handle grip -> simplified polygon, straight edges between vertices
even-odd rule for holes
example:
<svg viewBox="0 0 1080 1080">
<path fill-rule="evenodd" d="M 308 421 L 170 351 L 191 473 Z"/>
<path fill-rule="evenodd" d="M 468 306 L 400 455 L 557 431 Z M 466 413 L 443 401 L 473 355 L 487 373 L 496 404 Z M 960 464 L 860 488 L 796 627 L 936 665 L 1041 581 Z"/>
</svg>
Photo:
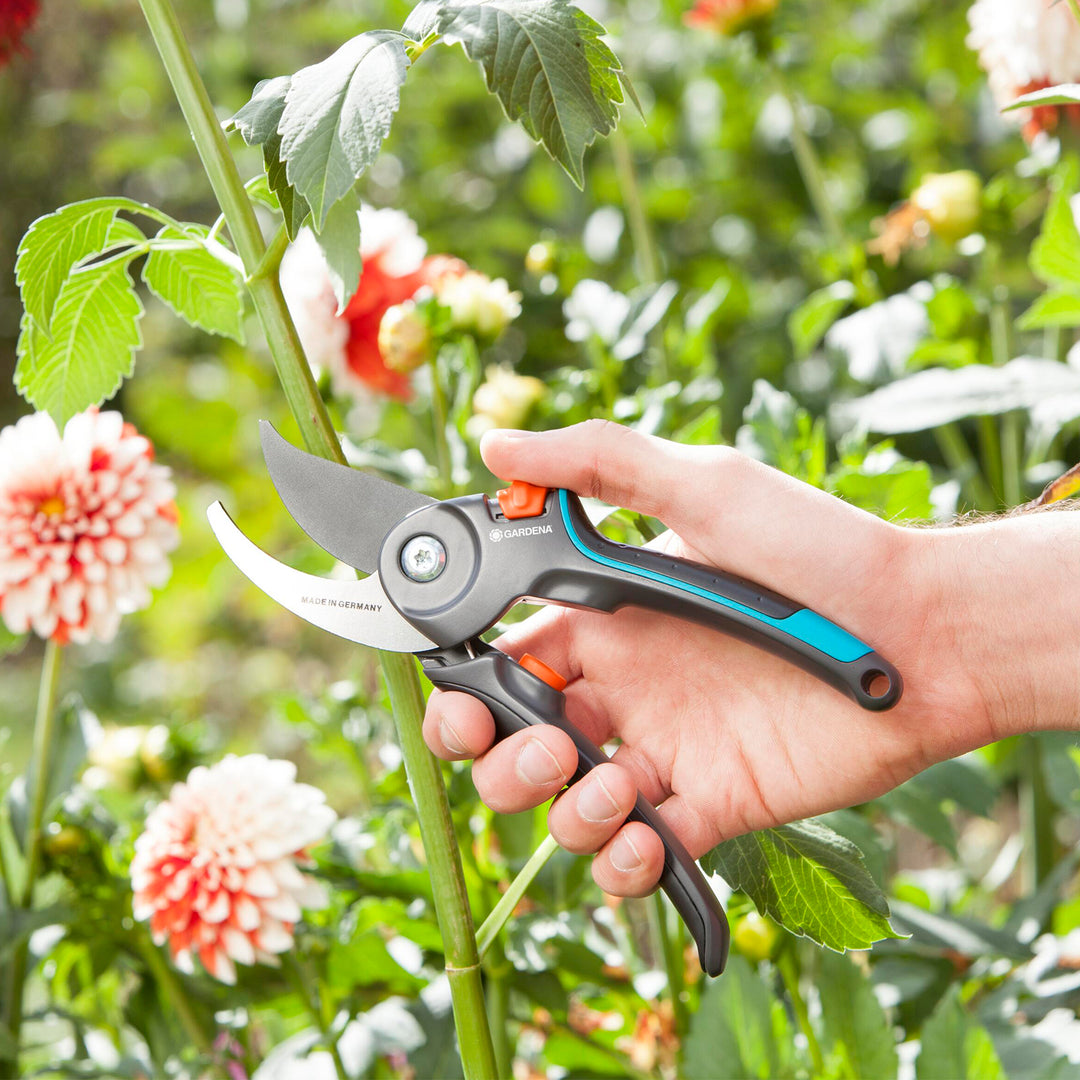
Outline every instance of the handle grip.
<svg viewBox="0 0 1080 1080">
<path fill-rule="evenodd" d="M 579 765 L 570 783 L 575 782 L 596 766 L 611 759 L 566 719 L 565 696 L 503 654 L 482 643 L 473 643 L 480 655 L 447 665 L 439 655 L 421 655 L 427 677 L 439 689 L 463 691 L 483 702 L 494 716 L 497 742 L 532 725 L 551 724 L 568 733 L 577 748 Z M 702 969 L 711 976 L 718 975 L 725 966 L 729 944 L 729 928 L 723 908 L 689 853 L 648 802 L 639 795 L 627 821 L 643 821 L 659 835 L 664 845 L 665 859 L 660 885 L 668 895 L 697 944 Z"/>
<path fill-rule="evenodd" d="M 644 548 L 612 542 L 593 529 L 576 495 L 560 488 L 556 501 L 567 535 L 582 559 L 576 572 L 553 571 L 549 587 L 539 595 L 609 611 L 628 604 L 655 609 L 710 626 L 774 652 L 841 690 L 866 710 L 881 711 L 892 707 L 901 697 L 903 682 L 897 669 L 870 646 L 816 612 L 759 585 L 711 567 Z"/>
</svg>

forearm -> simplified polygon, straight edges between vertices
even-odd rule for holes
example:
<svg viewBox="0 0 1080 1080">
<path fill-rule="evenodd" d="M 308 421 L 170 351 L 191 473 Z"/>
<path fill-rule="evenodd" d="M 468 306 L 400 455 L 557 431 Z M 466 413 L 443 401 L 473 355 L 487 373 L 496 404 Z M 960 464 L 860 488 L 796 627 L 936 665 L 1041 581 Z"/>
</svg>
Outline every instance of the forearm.
<svg viewBox="0 0 1080 1080">
<path fill-rule="evenodd" d="M 930 578 L 925 660 L 946 678 L 954 676 L 969 687 L 968 709 L 983 709 L 988 740 L 1035 730 L 1080 729 L 1080 513 L 1064 511 L 1031 514 L 965 527 L 926 532 L 912 539 L 922 565 Z"/>
</svg>

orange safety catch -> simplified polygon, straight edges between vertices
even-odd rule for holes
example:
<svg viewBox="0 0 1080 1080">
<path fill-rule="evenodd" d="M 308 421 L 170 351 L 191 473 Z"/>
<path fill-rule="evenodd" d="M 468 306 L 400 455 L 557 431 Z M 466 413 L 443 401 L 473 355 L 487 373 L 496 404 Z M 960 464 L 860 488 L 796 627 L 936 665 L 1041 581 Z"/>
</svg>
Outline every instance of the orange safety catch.
<svg viewBox="0 0 1080 1080">
<path fill-rule="evenodd" d="M 521 666 L 558 691 L 562 691 L 567 684 L 567 679 L 534 655 L 527 653 L 521 657 L 519 662 Z"/>
<path fill-rule="evenodd" d="M 513 480 L 510 487 L 497 492 L 497 497 L 501 510 L 507 519 L 515 519 L 538 516 L 543 512 L 548 491 L 546 487 L 540 487 L 523 481 Z"/>
</svg>

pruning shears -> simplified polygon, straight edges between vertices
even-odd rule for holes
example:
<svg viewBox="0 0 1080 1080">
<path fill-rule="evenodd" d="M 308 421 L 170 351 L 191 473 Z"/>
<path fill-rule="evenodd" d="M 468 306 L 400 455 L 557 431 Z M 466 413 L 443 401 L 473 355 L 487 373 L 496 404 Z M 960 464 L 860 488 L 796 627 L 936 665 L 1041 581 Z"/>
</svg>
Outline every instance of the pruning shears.
<svg viewBox="0 0 1080 1080">
<path fill-rule="evenodd" d="M 650 550 L 611 542 L 593 528 L 577 496 L 564 489 L 546 489 L 516 480 L 494 497 L 476 494 L 442 501 L 296 449 L 264 421 L 261 425 L 263 455 L 278 494 L 297 523 L 322 549 L 368 576 L 359 580 L 328 579 L 300 572 L 277 561 L 248 540 L 217 501 L 208 510 L 209 521 L 226 554 L 255 585 L 296 615 L 344 639 L 385 650 L 416 653 L 429 680 L 440 689 L 462 691 L 482 701 L 494 716 L 497 740 L 535 724 L 554 724 L 569 734 L 579 753 L 574 782 L 609 758 L 567 719 L 562 676 L 534 656 L 515 661 L 480 638 L 521 599 L 610 612 L 629 604 L 668 613 L 726 632 L 781 655 L 840 690 L 870 711 L 894 706 L 903 691 L 900 673 L 871 647 L 816 612 L 760 586 L 717 569 Z M 724 910 L 693 858 L 641 795 L 628 818 L 649 824 L 663 840 L 666 861 L 660 882 L 693 935 L 704 972 L 719 975 L 727 959 L 729 932 Z"/>
</svg>

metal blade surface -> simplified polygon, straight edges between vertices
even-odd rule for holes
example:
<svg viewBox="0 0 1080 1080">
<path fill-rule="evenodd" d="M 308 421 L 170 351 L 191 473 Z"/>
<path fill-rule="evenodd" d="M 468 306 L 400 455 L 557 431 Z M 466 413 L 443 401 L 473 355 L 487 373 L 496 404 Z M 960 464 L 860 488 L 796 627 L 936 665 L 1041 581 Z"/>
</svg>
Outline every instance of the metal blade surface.
<svg viewBox="0 0 1080 1080">
<path fill-rule="evenodd" d="M 382 539 L 407 514 L 437 500 L 371 475 L 302 451 L 281 437 L 268 421 L 260 421 L 260 432 L 265 462 L 278 494 L 291 515 L 313 541 L 336 558 L 366 573 L 375 571 Z"/>
<path fill-rule="evenodd" d="M 219 502 L 215 502 L 206 511 L 210 525 L 223 549 L 236 566 L 260 589 L 290 611 L 314 625 L 353 642 L 390 651 L 417 652 L 436 648 L 435 644 L 404 619 L 387 599 L 377 573 L 362 580 L 335 580 L 308 574 L 285 565 L 261 550 L 240 531 Z"/>
</svg>

